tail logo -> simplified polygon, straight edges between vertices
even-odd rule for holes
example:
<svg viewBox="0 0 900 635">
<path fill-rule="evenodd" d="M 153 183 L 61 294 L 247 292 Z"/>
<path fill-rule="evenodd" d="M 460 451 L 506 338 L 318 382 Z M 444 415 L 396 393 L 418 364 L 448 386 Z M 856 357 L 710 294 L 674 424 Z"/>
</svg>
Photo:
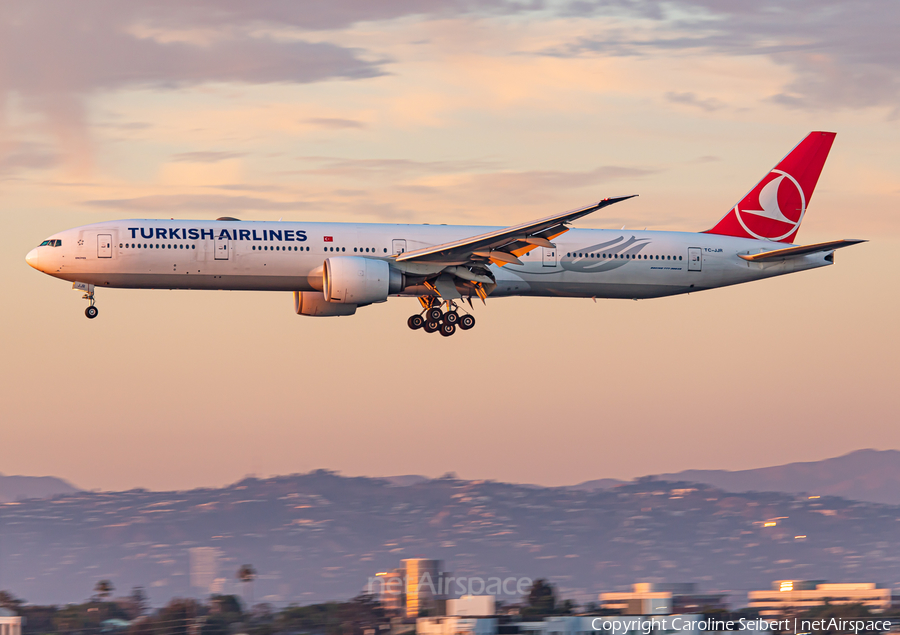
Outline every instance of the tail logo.
<svg viewBox="0 0 900 635">
<path fill-rule="evenodd" d="M 778 241 L 785 239 L 796 231 L 801 223 L 806 210 L 806 198 L 802 188 L 795 178 L 782 170 L 775 169 L 762 181 L 734 208 L 738 221 L 746 232 L 755 238 L 763 240 Z M 741 209 L 741 205 L 753 200 L 755 192 L 758 203 L 755 209 Z"/>
</svg>

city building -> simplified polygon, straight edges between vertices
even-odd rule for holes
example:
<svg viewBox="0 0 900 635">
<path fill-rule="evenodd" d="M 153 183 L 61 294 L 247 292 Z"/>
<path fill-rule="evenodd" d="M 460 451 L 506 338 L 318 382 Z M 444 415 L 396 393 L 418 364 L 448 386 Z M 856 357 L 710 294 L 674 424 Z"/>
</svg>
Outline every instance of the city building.
<svg viewBox="0 0 900 635">
<path fill-rule="evenodd" d="M 498 635 L 497 618 L 469 618 L 453 616 L 443 616 L 441 617 L 419 617 L 416 622 L 416 635 Z"/>
<path fill-rule="evenodd" d="M 600 593 L 599 600 L 602 608 L 630 615 L 662 615 L 698 612 L 710 609 L 727 609 L 726 594 L 699 594 L 695 583 L 634 583 L 631 592 L 616 592 Z"/>
<path fill-rule="evenodd" d="M 481 595 L 477 596 L 465 595 L 457 599 L 448 599 L 446 602 L 447 616 L 464 617 L 484 617 L 496 615 L 496 600 L 494 595 Z"/>
<path fill-rule="evenodd" d="M 421 616 L 434 616 L 446 614 L 448 574 L 444 570 L 444 561 L 424 558 L 410 558 L 402 560 L 399 568 L 377 573 L 374 578 L 370 578 L 364 592 L 375 596 L 390 614 L 407 618 L 417 618 Z"/>
<path fill-rule="evenodd" d="M 399 568 L 377 573 L 375 578 L 370 580 L 367 593 L 373 595 L 379 600 L 386 611 L 394 615 L 399 615 L 405 613 L 406 602 L 405 587 L 405 578 L 406 572 L 404 568 Z"/>
<path fill-rule="evenodd" d="M 445 613 L 445 599 L 443 561 L 423 558 L 402 559 L 402 564 L 405 571 L 406 586 L 405 599 L 407 617 L 414 618 L 425 615 L 441 615 Z"/>
<path fill-rule="evenodd" d="M 760 614 L 764 616 L 780 614 L 788 610 L 804 610 L 827 603 L 832 604 L 862 604 L 873 612 L 880 613 L 891 608 L 892 600 L 891 590 L 874 583 L 828 583 L 823 580 L 775 580 L 770 590 L 751 591 L 748 593 L 749 607 L 760 609 Z"/>
<path fill-rule="evenodd" d="M 22 617 L 16 616 L 13 612 L 3 608 L 0 608 L 0 635 L 21 635 L 22 631 Z"/>
<path fill-rule="evenodd" d="M 221 554 L 219 549 L 212 547 L 198 547 L 189 549 L 189 569 L 190 583 L 192 587 L 203 589 L 206 592 L 211 592 L 217 585 L 217 576 L 219 568 L 219 561 Z"/>
<path fill-rule="evenodd" d="M 703 614 L 684 614 L 673 617 L 654 615 L 636 615 L 627 617 L 586 615 L 580 616 L 551 616 L 539 621 L 517 621 L 495 617 L 422 617 L 416 621 L 416 635 L 676 635 L 705 635 L 713 630 L 719 635 L 745 631 L 727 631 L 720 628 L 707 628 L 709 623 Z M 754 630 L 755 635 L 766 635 L 768 630 Z"/>
</svg>

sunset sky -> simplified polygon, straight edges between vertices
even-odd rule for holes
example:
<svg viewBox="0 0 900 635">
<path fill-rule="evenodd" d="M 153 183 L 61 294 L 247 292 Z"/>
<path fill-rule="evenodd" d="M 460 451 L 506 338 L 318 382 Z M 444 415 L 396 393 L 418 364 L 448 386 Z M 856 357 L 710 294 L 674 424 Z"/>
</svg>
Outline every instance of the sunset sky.
<svg viewBox="0 0 900 635">
<path fill-rule="evenodd" d="M 900 5 L 890 0 L 723 3 L 709 0 L 639 1 L 292 1 L 30 0 L 0 5 L 0 209 L 4 226 L 0 265 L 3 277 L 0 473 L 60 476 L 83 488 L 183 488 L 230 483 L 250 473 L 262 476 L 329 468 L 349 475 L 444 474 L 556 485 L 693 468 L 740 469 L 834 456 L 861 448 L 900 448 L 900 305 L 895 257 L 900 243 L 900 49 L 895 41 Z M 871 242 L 839 252 L 832 267 L 735 287 L 654 301 L 496 299 L 476 308 L 477 328 L 448 339 L 410 331 L 404 323 L 419 303 L 405 298 L 361 309 L 352 319 L 298 317 L 285 293 L 100 290 L 98 320 L 87 321 L 79 292 L 26 266 L 24 254 L 56 230 L 117 218 L 241 219 L 511 225 L 617 195 L 641 195 L 578 222 L 576 226 L 701 231 L 710 227 L 810 130 L 836 131 L 837 138 L 798 237 L 800 243 L 859 237 Z"/>
</svg>

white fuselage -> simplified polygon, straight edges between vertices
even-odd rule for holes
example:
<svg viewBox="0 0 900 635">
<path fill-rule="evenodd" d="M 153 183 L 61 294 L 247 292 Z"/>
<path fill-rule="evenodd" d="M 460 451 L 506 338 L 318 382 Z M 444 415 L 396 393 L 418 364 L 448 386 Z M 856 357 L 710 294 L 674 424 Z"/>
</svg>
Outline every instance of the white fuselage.
<svg viewBox="0 0 900 635">
<path fill-rule="evenodd" d="M 133 288 L 310 291 L 321 290 L 321 267 L 325 259 L 340 256 L 359 256 L 389 260 L 393 254 L 411 251 L 488 232 L 498 228 L 471 226 L 227 221 L 128 220 L 99 223 L 71 229 L 51 236 L 53 244 L 36 248 L 27 259 L 36 268 L 59 279 L 112 288 Z M 749 262 L 737 257 L 786 246 L 772 242 L 703 233 L 586 229 L 573 229 L 554 239 L 555 248 L 539 247 L 520 257 L 523 265 L 491 266 L 498 284 L 491 296 L 534 296 L 624 298 L 653 298 L 725 286 L 831 264 L 830 254 L 821 253 L 769 263 Z M 408 288 L 401 295 L 423 295 L 424 287 Z"/>
</svg>

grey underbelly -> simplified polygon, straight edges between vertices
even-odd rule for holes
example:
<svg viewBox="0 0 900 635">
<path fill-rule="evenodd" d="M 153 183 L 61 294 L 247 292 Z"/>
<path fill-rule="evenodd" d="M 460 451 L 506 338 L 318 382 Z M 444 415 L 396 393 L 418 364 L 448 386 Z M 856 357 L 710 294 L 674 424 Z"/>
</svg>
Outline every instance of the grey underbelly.
<svg viewBox="0 0 900 635">
<path fill-rule="evenodd" d="M 215 275 L 211 274 L 191 273 L 62 273 L 55 276 L 67 280 L 93 284 L 97 287 L 147 289 L 157 288 L 166 289 L 204 290 L 249 290 L 272 291 L 312 291 L 306 276 L 241 274 Z"/>
</svg>

